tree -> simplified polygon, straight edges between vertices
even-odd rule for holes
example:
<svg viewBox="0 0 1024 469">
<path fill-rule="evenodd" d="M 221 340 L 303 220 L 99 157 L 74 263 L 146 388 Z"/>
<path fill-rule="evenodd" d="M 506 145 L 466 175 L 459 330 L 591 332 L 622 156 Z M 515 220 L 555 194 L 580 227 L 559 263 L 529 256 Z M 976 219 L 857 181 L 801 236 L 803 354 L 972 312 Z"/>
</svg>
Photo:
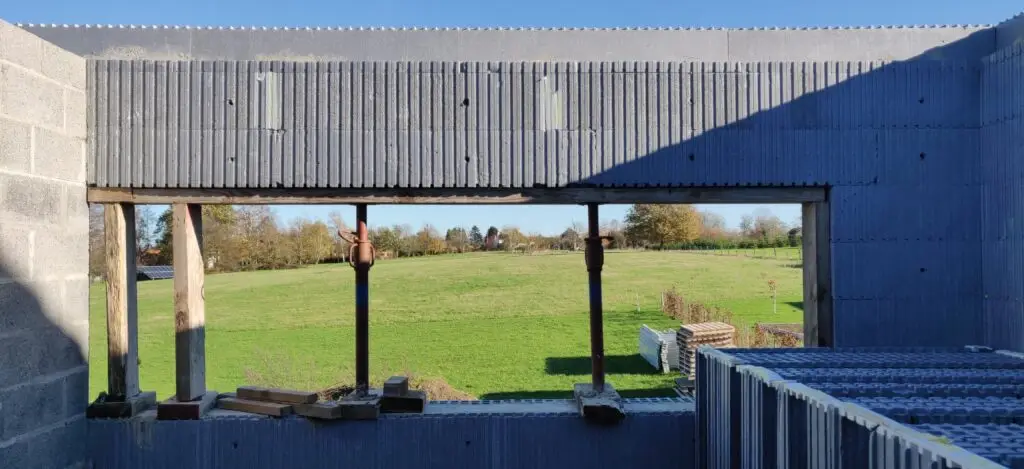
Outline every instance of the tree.
<svg viewBox="0 0 1024 469">
<path fill-rule="evenodd" d="M 219 225 L 233 226 L 237 215 L 234 207 L 229 205 L 203 205 L 201 211 L 203 220 L 204 256 L 209 257 L 212 252 L 215 257 L 221 255 L 223 250 L 227 248 L 219 246 L 213 238 L 208 240 L 207 234 L 212 227 Z M 156 258 L 158 264 L 171 264 L 173 257 L 173 206 L 169 207 L 156 218 L 155 229 L 151 231 L 151 239 L 155 240 L 154 247 L 160 251 Z M 265 209 L 269 212 L 269 208 L 263 207 Z"/>
<path fill-rule="evenodd" d="M 483 248 L 484 240 L 483 236 L 478 226 L 474 225 L 471 229 L 469 235 L 469 241 L 473 247 L 479 249 Z"/>
<path fill-rule="evenodd" d="M 456 227 L 448 230 L 445 237 L 445 241 L 449 247 L 460 253 L 464 252 L 470 244 L 469 235 L 464 228 Z"/>
<path fill-rule="evenodd" d="M 752 216 L 748 214 L 742 216 L 740 224 L 740 230 L 742 235 L 748 237 L 753 237 L 754 229 L 754 220 Z"/>
<path fill-rule="evenodd" d="M 720 214 L 708 211 L 700 211 L 702 230 L 702 236 L 710 238 L 721 236 L 726 230 L 724 217 Z"/>
<path fill-rule="evenodd" d="M 509 251 L 527 247 L 528 239 L 517 227 L 511 226 L 506 226 L 501 230 L 500 239 L 502 240 L 504 249 Z"/>
<path fill-rule="evenodd" d="M 484 243 L 485 249 L 489 250 L 493 249 L 497 249 L 498 245 L 499 237 L 499 231 L 495 226 L 490 226 L 487 231 L 485 236 Z"/>
<path fill-rule="evenodd" d="M 686 205 L 672 205 L 636 204 L 631 207 L 626 216 L 626 236 L 631 239 L 642 243 L 663 245 L 668 242 L 682 242 L 695 240 L 699 237 L 701 230 L 699 213 L 692 206 Z"/>
<path fill-rule="evenodd" d="M 414 252 L 423 255 L 430 255 L 443 253 L 445 249 L 444 244 L 437 230 L 431 224 L 426 224 L 415 234 L 415 243 Z"/>
<path fill-rule="evenodd" d="M 400 232 L 388 227 L 382 227 L 369 230 L 369 237 L 375 248 L 379 252 L 389 252 L 397 256 L 401 246 Z"/>
<path fill-rule="evenodd" d="M 579 233 L 572 228 L 568 228 L 559 236 L 559 248 L 567 250 L 577 250 L 580 237 Z"/>
<path fill-rule="evenodd" d="M 330 230 L 324 222 L 320 221 L 313 222 L 304 220 L 296 220 L 291 235 L 295 238 L 298 263 L 305 264 L 317 264 L 330 255 L 334 244 L 334 240 Z"/>
<path fill-rule="evenodd" d="M 333 210 L 328 215 L 330 223 L 329 227 L 332 238 L 334 240 L 332 257 L 343 259 L 347 258 L 349 251 L 349 243 L 343 238 L 339 236 L 338 232 L 351 232 L 352 230 L 346 225 L 340 212 Z"/>
</svg>

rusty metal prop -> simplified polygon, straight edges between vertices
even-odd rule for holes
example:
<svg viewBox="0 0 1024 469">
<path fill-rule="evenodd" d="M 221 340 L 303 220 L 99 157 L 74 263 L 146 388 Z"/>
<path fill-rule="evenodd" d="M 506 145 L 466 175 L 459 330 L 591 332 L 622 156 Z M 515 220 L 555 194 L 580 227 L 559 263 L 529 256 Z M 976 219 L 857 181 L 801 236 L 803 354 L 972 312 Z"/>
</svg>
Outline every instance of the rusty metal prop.
<svg viewBox="0 0 1024 469">
<path fill-rule="evenodd" d="M 588 204 L 588 237 L 586 238 L 585 257 L 589 280 L 590 306 L 590 331 L 593 389 L 598 392 L 603 392 L 605 385 L 605 364 L 603 334 L 603 314 L 601 273 L 604 262 L 604 249 L 602 241 L 611 237 L 600 236 L 599 227 L 598 204 Z"/>
<path fill-rule="evenodd" d="M 347 236 L 339 230 L 339 236 L 351 243 L 349 255 L 349 262 L 355 270 L 355 288 L 356 310 L 355 327 L 356 349 L 356 387 L 355 391 L 357 395 L 366 395 L 369 390 L 369 323 L 368 319 L 369 311 L 369 272 L 374 263 L 375 251 L 373 246 L 368 237 L 367 221 L 367 204 L 358 204 L 356 208 L 357 228 L 354 236 Z"/>
</svg>

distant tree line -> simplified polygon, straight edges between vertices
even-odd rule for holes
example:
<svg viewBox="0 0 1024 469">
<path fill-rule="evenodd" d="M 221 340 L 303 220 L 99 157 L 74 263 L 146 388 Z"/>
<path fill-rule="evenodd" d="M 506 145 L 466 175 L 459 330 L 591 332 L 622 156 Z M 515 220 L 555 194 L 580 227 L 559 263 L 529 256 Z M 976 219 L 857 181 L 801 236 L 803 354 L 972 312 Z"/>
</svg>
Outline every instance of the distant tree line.
<svg viewBox="0 0 1024 469">
<path fill-rule="evenodd" d="M 268 206 L 203 205 L 204 256 L 210 271 L 232 271 L 277 269 L 329 262 L 347 261 L 350 246 L 337 232 L 353 232 L 338 212 L 331 212 L 326 220 L 296 219 L 285 225 Z M 609 219 L 599 227 L 603 245 L 610 249 L 738 249 L 791 246 L 799 246 L 802 238 L 799 223 L 788 226 L 777 217 L 764 210 L 743 217 L 738 230 L 729 230 L 720 214 L 698 211 L 694 206 L 637 204 L 628 209 L 624 222 Z M 370 227 L 369 235 L 379 257 L 386 258 L 422 256 L 479 251 L 502 251 L 526 253 L 551 250 L 584 250 L 587 228 L 583 223 L 573 222 L 564 231 L 554 236 L 523 232 L 517 226 L 489 226 L 485 231 L 478 226 L 448 228 L 444 232 L 429 224 L 416 229 L 406 224 Z M 157 215 L 149 207 L 139 206 L 136 210 L 136 260 L 141 265 L 171 264 L 173 255 L 173 226 L 170 208 Z M 95 276 L 104 275 L 103 230 L 103 210 L 101 205 L 90 206 L 90 273 Z"/>
</svg>

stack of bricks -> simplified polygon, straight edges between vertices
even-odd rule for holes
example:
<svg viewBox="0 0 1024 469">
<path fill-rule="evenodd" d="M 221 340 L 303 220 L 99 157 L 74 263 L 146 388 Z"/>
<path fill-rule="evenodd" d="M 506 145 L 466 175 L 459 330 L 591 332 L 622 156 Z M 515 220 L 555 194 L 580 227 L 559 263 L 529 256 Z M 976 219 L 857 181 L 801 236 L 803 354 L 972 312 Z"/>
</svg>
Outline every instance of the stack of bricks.
<svg viewBox="0 0 1024 469">
<path fill-rule="evenodd" d="M 705 322 L 707 323 L 690 324 L 681 326 L 677 333 L 676 338 L 679 350 L 679 369 L 683 375 L 694 377 L 696 362 L 695 356 L 697 348 L 703 345 L 726 348 L 732 346 L 735 330 L 734 326 L 720 322 Z"/>
</svg>

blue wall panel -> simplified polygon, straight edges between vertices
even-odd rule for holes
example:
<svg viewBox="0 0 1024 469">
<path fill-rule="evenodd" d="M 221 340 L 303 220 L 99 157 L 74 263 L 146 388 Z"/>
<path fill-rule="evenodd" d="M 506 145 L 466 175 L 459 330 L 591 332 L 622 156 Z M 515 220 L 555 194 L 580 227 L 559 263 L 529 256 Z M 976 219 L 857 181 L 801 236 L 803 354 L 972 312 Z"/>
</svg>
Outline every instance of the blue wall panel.
<svg viewBox="0 0 1024 469">
<path fill-rule="evenodd" d="M 1016 350 L 1024 350 L 1024 45 L 1018 44 L 1006 48 L 985 59 L 982 72 L 981 145 L 984 161 L 982 175 L 985 185 L 982 200 L 982 213 L 984 300 L 984 342 L 993 346 Z"/>
<path fill-rule="evenodd" d="M 161 468 L 259 469 L 300 468 L 483 468 L 497 469 L 586 467 L 591 468 L 625 468 L 651 465 L 668 468 L 693 468 L 694 444 L 694 408 L 692 402 L 675 399 L 641 399 L 626 401 L 627 418 L 618 426 L 597 426 L 586 423 L 569 401 L 503 403 L 431 403 L 424 415 L 383 415 L 378 421 L 354 421 L 316 422 L 296 417 L 278 419 L 250 417 L 245 414 L 222 411 L 202 421 L 155 421 L 149 414 L 130 420 L 90 420 L 93 465 L 110 469 Z"/>
</svg>

